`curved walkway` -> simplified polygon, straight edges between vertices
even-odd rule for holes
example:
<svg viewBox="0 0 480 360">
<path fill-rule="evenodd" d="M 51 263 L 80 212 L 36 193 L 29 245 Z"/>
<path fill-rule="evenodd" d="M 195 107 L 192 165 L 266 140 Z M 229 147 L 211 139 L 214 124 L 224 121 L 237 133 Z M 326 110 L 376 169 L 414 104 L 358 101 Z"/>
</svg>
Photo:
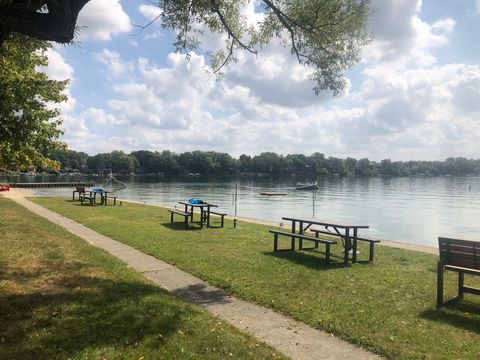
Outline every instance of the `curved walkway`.
<svg viewBox="0 0 480 360">
<path fill-rule="evenodd" d="M 156 258 L 141 252 L 129 246 L 102 235 L 74 221 L 60 215 L 30 201 L 24 198 L 30 193 L 19 189 L 13 189 L 9 192 L 1 193 L 6 197 L 10 198 L 36 214 L 49 220 L 85 240 L 90 244 L 102 249 L 126 263 L 130 267 L 141 273 L 157 285 L 186 300 L 204 307 L 214 314 L 238 328 L 252 334 L 257 338 L 293 359 L 310 359 L 314 360 L 325 359 L 383 359 L 378 356 L 319 330 L 258 305 L 243 301 L 229 295 L 222 290 L 212 286 L 200 279 Z"/>
</svg>

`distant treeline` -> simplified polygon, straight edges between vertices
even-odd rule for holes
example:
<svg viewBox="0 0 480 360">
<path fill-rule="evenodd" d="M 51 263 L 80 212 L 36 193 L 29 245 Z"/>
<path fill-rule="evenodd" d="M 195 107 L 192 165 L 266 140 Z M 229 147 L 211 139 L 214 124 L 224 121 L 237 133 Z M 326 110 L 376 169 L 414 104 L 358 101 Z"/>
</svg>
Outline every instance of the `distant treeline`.
<svg viewBox="0 0 480 360">
<path fill-rule="evenodd" d="M 332 175 L 337 176 L 430 176 L 451 175 L 457 176 L 476 175 L 480 174 L 480 160 L 467 159 L 462 157 L 454 158 L 449 158 L 444 161 L 392 161 L 388 159 L 377 162 L 363 159 L 327 157 L 323 154 L 318 152 L 308 156 L 300 154 L 294 154 L 285 156 L 270 152 L 266 152 L 254 156 L 242 155 L 237 159 L 232 157 L 228 154 L 209 151 L 200 151 L 186 152 L 179 154 L 166 150 L 161 152 L 144 150 L 131 152 L 129 155 L 121 151 L 115 151 L 90 156 L 83 152 L 78 152 L 71 150 L 58 150 L 48 155 L 53 159 L 58 160 L 62 165 L 62 171 L 101 174 L 111 172 L 118 174 L 126 174 L 130 173 L 175 175 L 196 174 L 207 176 L 212 175 L 231 175 L 246 174 L 279 176 L 292 175 L 311 179 L 319 177 Z"/>
</svg>

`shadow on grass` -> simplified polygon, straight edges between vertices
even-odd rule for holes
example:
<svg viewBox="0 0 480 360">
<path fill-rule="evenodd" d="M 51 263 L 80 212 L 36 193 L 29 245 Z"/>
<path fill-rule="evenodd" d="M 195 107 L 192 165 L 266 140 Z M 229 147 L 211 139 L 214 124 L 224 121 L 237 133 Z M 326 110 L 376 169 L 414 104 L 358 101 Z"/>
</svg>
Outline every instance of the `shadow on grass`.
<svg viewBox="0 0 480 360">
<path fill-rule="evenodd" d="M 455 302 L 444 306 L 440 309 L 434 309 L 423 311 L 420 315 L 420 317 L 426 319 L 448 324 L 452 326 L 476 333 L 480 333 L 480 304 L 465 302 L 455 303 Z"/>
<path fill-rule="evenodd" d="M 173 294 L 177 295 L 177 296 L 190 301 L 196 304 L 202 305 L 211 304 L 225 304 L 230 302 L 228 294 L 224 291 L 220 289 L 216 289 L 203 284 L 195 284 L 197 285 L 192 285 L 173 291 Z"/>
<path fill-rule="evenodd" d="M 192 223 L 191 222 L 187 223 L 189 224 L 187 228 L 185 228 L 185 223 L 183 222 L 173 223 L 167 222 L 169 223 L 163 223 L 162 225 L 170 229 L 171 230 L 180 231 L 178 230 L 185 231 L 195 231 L 202 230 L 199 223 L 197 222 L 195 222 L 193 223 L 199 226 L 191 226 Z"/>
<path fill-rule="evenodd" d="M 220 223 L 218 224 L 213 224 L 211 222 L 209 228 L 211 229 L 215 229 L 224 228 L 225 226 L 224 224 L 223 228 Z"/>
<path fill-rule="evenodd" d="M 82 264 L 77 263 L 64 269 L 57 267 L 58 272 L 56 276 L 45 279 L 31 291 L 20 291 L 14 294 L 0 295 L 0 335 L 2 339 L 3 356 L 20 359 L 45 358 L 68 358 L 88 348 L 92 349 L 109 347 L 121 349 L 139 342 L 145 337 L 163 335 L 155 341 L 161 342 L 177 329 L 182 318 L 188 316 L 192 312 L 186 306 L 167 295 L 161 296 L 164 291 L 154 286 L 140 283 L 105 279 L 100 276 L 82 275 L 82 271 L 88 273 Z M 7 280 L 23 283 L 28 282 L 28 278 L 36 276 L 31 274 L 12 273 L 2 275 Z"/>
<path fill-rule="evenodd" d="M 308 250 L 301 251 L 297 251 L 261 252 L 265 255 L 283 259 L 308 267 L 317 270 L 327 270 L 342 267 L 348 266 L 343 263 L 343 258 L 331 255 L 329 264 L 325 264 L 325 255 L 323 252 Z"/>
</svg>

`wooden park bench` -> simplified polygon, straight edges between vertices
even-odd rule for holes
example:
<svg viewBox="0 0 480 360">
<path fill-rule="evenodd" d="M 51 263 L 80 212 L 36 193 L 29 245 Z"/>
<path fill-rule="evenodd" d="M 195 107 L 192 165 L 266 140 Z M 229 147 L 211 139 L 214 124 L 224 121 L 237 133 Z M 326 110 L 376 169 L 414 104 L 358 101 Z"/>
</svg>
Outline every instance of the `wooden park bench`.
<svg viewBox="0 0 480 360">
<path fill-rule="evenodd" d="M 462 300 L 464 293 L 480 295 L 480 289 L 466 286 L 464 284 L 464 274 L 480 275 L 480 242 L 476 241 L 464 240 L 438 237 L 439 249 L 439 258 L 437 274 L 437 309 L 443 305 L 455 301 Z M 443 300 L 443 294 L 444 272 L 446 270 L 454 271 L 458 273 L 458 295 L 455 297 L 446 301 Z"/>
<path fill-rule="evenodd" d="M 326 263 L 328 264 L 330 260 L 330 245 L 338 243 L 334 240 L 324 239 L 312 236 L 283 231 L 277 230 L 269 230 L 270 233 L 274 234 L 274 252 L 279 251 L 295 251 L 295 239 L 299 239 L 299 250 L 305 250 L 309 249 L 318 248 L 318 243 L 325 244 L 326 248 L 325 249 Z M 291 247 L 286 249 L 278 249 L 278 235 L 286 236 L 291 238 Z M 310 241 L 315 243 L 314 247 L 307 248 L 303 247 L 302 240 Z"/>
<path fill-rule="evenodd" d="M 174 221 L 174 214 L 179 215 L 184 217 L 185 228 L 188 228 L 188 219 L 191 215 L 191 213 L 190 212 L 186 212 L 174 209 L 169 209 L 169 210 L 171 217 L 170 222 L 173 223 Z"/>
<path fill-rule="evenodd" d="M 374 244 L 382 242 L 380 241 L 382 240 L 374 239 L 370 239 L 358 237 L 355 239 L 358 241 L 367 242 L 370 244 L 369 249 L 369 258 L 368 262 L 373 261 L 374 257 Z M 342 238 L 341 237 L 341 236 L 335 233 L 330 232 L 318 229 L 313 228 L 309 230 L 314 233 L 316 237 L 321 237 L 321 235 L 325 236 L 325 235 Z M 353 262 L 357 262 L 357 250 L 356 243 L 353 243 L 352 252 L 353 250 L 352 258 L 353 256 Z"/>
</svg>

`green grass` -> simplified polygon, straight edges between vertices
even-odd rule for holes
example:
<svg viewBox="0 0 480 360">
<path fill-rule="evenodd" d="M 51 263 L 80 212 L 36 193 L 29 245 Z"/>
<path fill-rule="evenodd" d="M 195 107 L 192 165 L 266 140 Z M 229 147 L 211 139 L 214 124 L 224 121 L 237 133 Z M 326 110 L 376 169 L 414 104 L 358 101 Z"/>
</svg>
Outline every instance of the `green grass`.
<svg viewBox="0 0 480 360">
<path fill-rule="evenodd" d="M 0 196 L 0 359 L 224 359 L 228 358 L 261 359 L 283 358 L 251 337 L 238 331 L 201 308 L 182 301 L 150 283 L 137 273 L 105 252 L 87 245 L 84 241 L 7 199 Z"/>
<path fill-rule="evenodd" d="M 369 264 L 337 265 L 325 265 L 323 255 L 317 251 L 272 254 L 273 242 L 266 226 L 240 222 L 241 230 L 227 229 L 232 225 L 228 221 L 225 228 L 196 229 L 184 230 L 182 224 L 170 225 L 167 209 L 129 203 L 123 206 L 97 207 L 82 206 L 61 198 L 33 198 L 35 202 L 86 225 L 102 233 L 179 267 L 225 289 L 236 296 L 270 307 L 288 315 L 393 359 L 480 359 L 480 297 L 466 295 L 465 301 L 457 305 L 435 310 L 436 264 L 437 256 L 411 251 L 380 246 L 376 250 L 375 261 Z M 446 295 L 454 295 L 455 279 L 451 273 L 446 276 Z M 478 279 L 467 277 L 467 282 L 479 286 Z M 362 248 L 360 256 L 367 256 L 366 248 Z"/>
</svg>

